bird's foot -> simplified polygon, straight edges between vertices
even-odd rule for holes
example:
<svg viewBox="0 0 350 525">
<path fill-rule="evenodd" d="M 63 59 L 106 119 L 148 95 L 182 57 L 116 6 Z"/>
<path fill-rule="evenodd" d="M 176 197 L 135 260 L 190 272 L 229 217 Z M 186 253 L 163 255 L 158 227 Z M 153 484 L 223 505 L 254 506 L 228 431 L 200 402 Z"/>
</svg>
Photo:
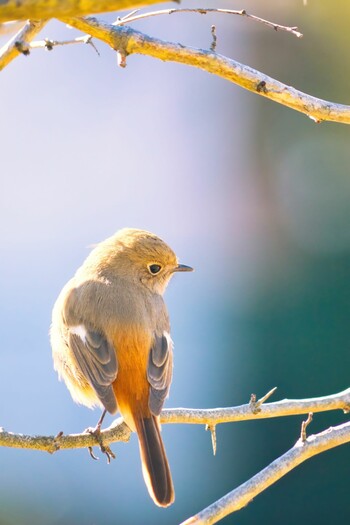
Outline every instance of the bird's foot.
<svg viewBox="0 0 350 525">
<path fill-rule="evenodd" d="M 90 434 L 94 436 L 96 440 L 100 447 L 101 452 L 106 455 L 108 465 L 111 461 L 111 459 L 115 459 L 115 455 L 109 446 L 103 443 L 103 437 L 101 431 L 101 427 L 102 421 L 100 420 L 95 428 L 91 427 L 87 428 L 84 432 Z M 94 454 L 92 446 L 88 446 L 90 457 L 95 460 L 100 459 Z"/>
</svg>

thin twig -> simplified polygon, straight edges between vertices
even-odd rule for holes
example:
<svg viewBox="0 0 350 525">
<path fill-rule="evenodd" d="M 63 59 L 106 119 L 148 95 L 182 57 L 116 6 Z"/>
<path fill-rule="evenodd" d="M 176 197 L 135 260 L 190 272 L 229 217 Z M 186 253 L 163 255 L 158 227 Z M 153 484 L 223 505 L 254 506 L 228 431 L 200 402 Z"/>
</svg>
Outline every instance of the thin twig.
<svg viewBox="0 0 350 525">
<path fill-rule="evenodd" d="M 215 52 L 216 51 L 217 41 L 216 26 L 214 25 L 212 25 L 211 28 L 212 42 L 210 46 L 210 50 L 213 52 Z"/>
<path fill-rule="evenodd" d="M 303 462 L 311 457 L 338 446 L 350 442 L 350 422 L 348 422 L 315 435 L 311 435 L 304 441 L 300 439 L 289 451 L 274 461 L 264 469 L 247 481 L 194 516 L 182 523 L 182 525 L 208 525 L 216 523 L 227 515 L 237 511 L 249 504 L 255 497 L 299 465 Z"/>
<path fill-rule="evenodd" d="M 225 79 L 253 92 L 278 103 L 305 114 L 315 122 L 329 121 L 350 124 L 350 106 L 335 103 L 317 98 L 297 90 L 245 65 L 219 54 L 153 38 L 129 27 L 117 26 L 99 21 L 95 18 L 89 17 L 87 18 L 65 18 L 61 20 L 66 23 L 103 41 L 119 52 L 124 59 L 121 65 L 125 66 L 127 56 L 133 54 L 142 54 L 165 61 L 171 61 L 196 67 Z"/>
<path fill-rule="evenodd" d="M 181 13 L 188 13 L 205 15 L 206 14 L 220 14 L 242 16 L 259 23 L 261 23 L 277 31 L 282 31 L 289 32 L 298 38 L 302 38 L 303 34 L 299 32 L 297 27 L 290 27 L 281 25 L 264 19 L 254 15 L 250 14 L 245 10 L 235 10 L 216 8 L 182 8 L 178 9 L 175 8 L 171 9 L 167 9 L 154 11 L 138 14 L 139 10 L 133 11 L 129 14 L 116 20 L 113 25 L 118 25 L 116 26 L 125 25 L 143 19 L 156 16 L 165 15 L 169 15 Z"/>
<path fill-rule="evenodd" d="M 216 425 L 206 425 L 205 429 L 206 431 L 210 431 L 211 435 L 211 440 L 213 453 L 214 457 L 216 455 L 217 447 L 217 440 L 216 429 Z"/>
<path fill-rule="evenodd" d="M 311 422 L 313 418 L 313 414 L 311 411 L 308 415 L 308 416 L 307 420 L 303 421 L 301 427 L 300 441 L 305 442 L 307 438 L 306 430 L 308 426 Z"/>
<path fill-rule="evenodd" d="M 60 41 L 48 39 L 40 40 L 31 42 L 28 46 L 29 50 L 41 48 L 44 48 L 50 51 L 55 47 L 60 46 L 70 45 L 77 44 L 86 44 L 91 45 L 98 55 L 100 54 L 92 40 L 92 38 L 89 34 L 84 36 L 80 37 L 70 40 L 64 41 Z"/>
<path fill-rule="evenodd" d="M 13 60 L 20 54 L 29 54 L 28 46 L 29 42 L 39 33 L 46 23 L 46 20 L 28 20 L 24 26 L 16 33 L 12 39 L 3 46 L 0 50 L 0 71 L 3 69 Z"/>
<path fill-rule="evenodd" d="M 261 405 L 274 394 L 278 387 L 274 387 L 261 398 L 257 401 L 256 398 L 256 394 L 251 394 L 250 402 L 250 406 L 253 413 L 256 414 L 261 411 Z"/>
</svg>

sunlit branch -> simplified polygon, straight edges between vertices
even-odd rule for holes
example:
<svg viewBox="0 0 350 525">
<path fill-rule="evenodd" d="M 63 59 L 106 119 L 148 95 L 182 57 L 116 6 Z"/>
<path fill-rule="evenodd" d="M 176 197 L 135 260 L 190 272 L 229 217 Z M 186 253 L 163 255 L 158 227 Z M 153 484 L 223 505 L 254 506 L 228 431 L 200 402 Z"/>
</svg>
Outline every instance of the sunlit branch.
<svg viewBox="0 0 350 525">
<path fill-rule="evenodd" d="M 208 525 L 216 523 L 228 515 L 241 509 L 250 503 L 255 497 L 284 476 L 293 469 L 311 457 L 343 444 L 350 442 L 350 422 L 330 428 L 323 432 L 310 436 L 304 440 L 300 438 L 292 448 L 250 479 L 194 516 L 182 523 L 182 525 Z"/>
<path fill-rule="evenodd" d="M 3 46 L 0 50 L 0 71 L 8 65 L 14 59 L 21 54 L 29 54 L 29 50 L 28 45 L 31 40 L 39 33 L 44 26 L 46 22 L 45 20 L 28 20 L 22 28 L 14 35 L 12 39 Z"/>
<path fill-rule="evenodd" d="M 293 448 L 245 483 L 186 521 L 182 525 L 204 525 L 215 523 L 227 515 L 240 509 L 248 504 L 252 499 L 305 460 L 312 456 L 350 441 L 350 422 L 343 424 L 307 438 L 306 431 L 312 420 L 312 412 L 317 412 L 341 409 L 346 413 L 350 411 L 350 388 L 337 394 L 315 398 L 296 400 L 282 400 L 275 403 L 263 403 L 275 392 L 274 388 L 257 401 L 253 393 L 248 404 L 236 407 L 209 409 L 186 409 L 180 408 L 163 410 L 161 417 L 161 423 L 168 423 L 205 424 L 211 432 L 214 455 L 216 450 L 216 425 L 223 423 L 309 413 L 308 418 L 302 425 L 300 438 Z M 0 446 L 6 447 L 37 450 L 53 453 L 61 449 L 88 448 L 93 458 L 92 447 L 99 446 L 106 455 L 108 461 L 115 457 L 108 445 L 119 441 L 126 442 L 130 439 L 131 431 L 120 417 L 113 422 L 111 426 L 104 430 L 98 435 L 86 431 L 80 434 L 65 435 L 61 432 L 54 436 L 32 436 L 7 432 L 0 427 Z"/>
<path fill-rule="evenodd" d="M 212 51 L 193 48 L 176 43 L 164 41 L 144 34 L 129 27 L 117 26 L 99 21 L 91 16 L 86 18 L 67 18 L 61 19 L 66 23 L 90 35 L 103 41 L 118 52 L 118 64 L 125 67 L 128 55 L 139 54 L 150 56 L 165 61 L 171 61 L 199 68 L 207 72 L 217 75 L 246 89 L 278 103 L 305 114 L 316 122 L 329 121 L 350 124 L 350 106 L 335 103 L 314 97 L 282 83 L 250 67 Z"/>
<path fill-rule="evenodd" d="M 244 9 L 240 10 L 236 10 L 216 8 L 175 8 L 171 9 L 167 9 L 142 13 L 139 13 L 139 10 L 134 11 L 122 18 L 118 18 L 116 22 L 112 25 L 125 25 L 139 20 L 162 15 L 169 15 L 181 13 L 190 14 L 188 13 L 205 15 L 206 14 L 216 14 L 235 15 L 242 16 L 267 26 L 277 31 L 283 31 L 288 32 L 299 38 L 303 36 L 296 27 L 285 26 L 272 22 L 249 13 Z"/>
<path fill-rule="evenodd" d="M 161 415 L 161 421 L 164 425 L 168 423 L 179 424 L 202 424 L 212 428 L 219 424 L 225 423 L 304 414 L 311 412 L 316 412 L 336 410 L 350 411 L 350 388 L 340 393 L 328 396 L 296 400 L 283 400 L 273 403 L 263 403 L 267 396 L 263 396 L 261 400 L 234 407 L 209 409 L 196 409 L 184 408 L 164 409 Z M 88 433 L 65 435 L 60 433 L 55 436 L 32 436 L 10 433 L 1 428 L 0 433 L 0 446 L 41 450 L 52 453 L 60 449 L 83 448 L 102 444 L 94 435 Z M 111 426 L 101 432 L 102 443 L 106 445 L 119 441 L 128 441 L 131 432 L 120 418 L 113 422 Z M 267 394 L 272 394 L 274 390 Z"/>
</svg>

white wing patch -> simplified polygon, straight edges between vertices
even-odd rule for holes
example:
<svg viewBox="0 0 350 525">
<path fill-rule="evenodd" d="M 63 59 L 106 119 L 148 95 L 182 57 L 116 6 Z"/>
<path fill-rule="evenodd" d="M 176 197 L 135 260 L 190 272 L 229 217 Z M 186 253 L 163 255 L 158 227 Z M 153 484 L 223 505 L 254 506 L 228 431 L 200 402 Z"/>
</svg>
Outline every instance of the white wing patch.
<svg viewBox="0 0 350 525">
<path fill-rule="evenodd" d="M 163 334 L 165 337 L 167 341 L 169 349 L 171 347 L 173 347 L 173 342 L 169 333 L 170 332 L 168 332 L 164 330 L 163 333 Z"/>
<path fill-rule="evenodd" d="M 70 327 L 70 331 L 71 333 L 76 335 L 81 339 L 85 346 L 86 344 L 86 339 L 87 331 L 84 325 L 76 325 L 78 326 Z"/>
</svg>

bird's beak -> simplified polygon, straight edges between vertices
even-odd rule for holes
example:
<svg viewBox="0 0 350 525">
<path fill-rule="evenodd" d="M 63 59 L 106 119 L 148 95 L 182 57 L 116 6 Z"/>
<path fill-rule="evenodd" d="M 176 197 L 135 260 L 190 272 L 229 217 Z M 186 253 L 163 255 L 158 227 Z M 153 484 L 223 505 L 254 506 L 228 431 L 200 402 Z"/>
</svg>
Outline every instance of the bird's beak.
<svg viewBox="0 0 350 525">
<path fill-rule="evenodd" d="M 190 272 L 195 270 L 191 267 L 183 264 L 180 264 L 176 266 L 173 271 L 176 272 Z"/>
</svg>

